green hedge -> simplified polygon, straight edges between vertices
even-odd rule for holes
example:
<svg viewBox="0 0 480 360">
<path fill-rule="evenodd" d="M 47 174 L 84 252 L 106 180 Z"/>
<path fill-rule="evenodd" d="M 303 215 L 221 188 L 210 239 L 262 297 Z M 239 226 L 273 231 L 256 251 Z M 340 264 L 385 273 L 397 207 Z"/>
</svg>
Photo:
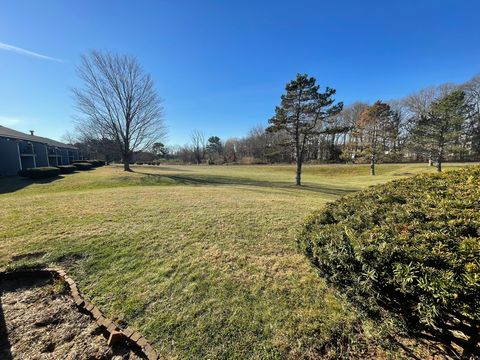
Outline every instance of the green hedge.
<svg viewBox="0 0 480 360">
<path fill-rule="evenodd" d="M 384 312 L 397 315 L 408 330 L 425 330 L 440 337 L 451 339 L 465 349 L 464 355 L 479 354 L 477 343 L 480 326 L 480 168 L 476 166 L 467 169 L 432 175 L 423 175 L 395 181 L 347 196 L 327 205 L 324 209 L 313 214 L 308 218 L 298 239 L 300 246 L 313 263 L 328 280 L 338 286 L 354 302 L 373 314 Z M 455 331 L 463 332 L 468 340 L 460 339 L 455 336 Z"/>
<path fill-rule="evenodd" d="M 73 165 L 62 165 L 60 166 L 56 166 L 60 169 L 60 173 L 63 174 L 68 174 L 73 173 L 76 169 L 77 168 Z"/>
<path fill-rule="evenodd" d="M 72 164 L 81 163 L 88 163 L 92 164 L 93 167 L 98 167 L 103 166 L 105 165 L 105 161 L 101 160 L 76 160 L 72 161 Z"/>
<path fill-rule="evenodd" d="M 95 167 L 100 167 L 105 165 L 105 161 L 99 160 L 90 160 L 87 162 L 93 163 L 91 164 Z"/>
<path fill-rule="evenodd" d="M 37 167 L 35 168 L 31 168 L 20 170 L 17 174 L 22 177 L 27 177 L 33 179 L 41 179 L 55 177 L 59 175 L 61 170 L 55 167 Z"/>
<path fill-rule="evenodd" d="M 74 166 L 75 166 L 76 170 L 82 171 L 89 170 L 93 168 L 93 165 L 91 163 L 87 162 L 76 162 L 71 164 Z"/>
</svg>

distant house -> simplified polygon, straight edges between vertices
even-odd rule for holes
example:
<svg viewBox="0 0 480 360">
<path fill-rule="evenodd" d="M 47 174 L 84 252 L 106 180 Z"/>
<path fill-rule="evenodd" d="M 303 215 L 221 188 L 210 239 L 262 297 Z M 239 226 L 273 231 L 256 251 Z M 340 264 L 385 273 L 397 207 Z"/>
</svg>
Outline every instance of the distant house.
<svg viewBox="0 0 480 360">
<path fill-rule="evenodd" d="M 0 176 L 7 175 L 16 175 L 19 170 L 36 167 L 66 165 L 71 163 L 72 161 L 81 159 L 77 148 L 54 140 L 34 135 L 32 130 L 30 135 L 11 129 L 5 127 L 0 125 Z"/>
</svg>

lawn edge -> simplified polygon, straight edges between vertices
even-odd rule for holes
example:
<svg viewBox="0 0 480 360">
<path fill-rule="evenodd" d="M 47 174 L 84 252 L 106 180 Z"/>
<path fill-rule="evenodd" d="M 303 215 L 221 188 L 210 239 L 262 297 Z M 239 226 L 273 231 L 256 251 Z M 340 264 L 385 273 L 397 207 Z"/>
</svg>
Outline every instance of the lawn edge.
<svg viewBox="0 0 480 360">
<path fill-rule="evenodd" d="M 50 276 L 54 279 L 58 279 L 68 285 L 69 290 L 78 310 L 88 315 L 100 326 L 108 333 L 108 346 L 124 341 L 140 350 L 145 357 L 149 360 L 159 360 L 160 357 L 150 344 L 141 334 L 130 327 L 122 328 L 116 323 L 107 317 L 95 306 L 83 298 L 79 290 L 76 282 L 61 268 L 50 268 L 25 269 L 21 269 L 9 271 L 0 271 L 0 280 L 19 277 L 36 278 L 34 277 Z"/>
</svg>

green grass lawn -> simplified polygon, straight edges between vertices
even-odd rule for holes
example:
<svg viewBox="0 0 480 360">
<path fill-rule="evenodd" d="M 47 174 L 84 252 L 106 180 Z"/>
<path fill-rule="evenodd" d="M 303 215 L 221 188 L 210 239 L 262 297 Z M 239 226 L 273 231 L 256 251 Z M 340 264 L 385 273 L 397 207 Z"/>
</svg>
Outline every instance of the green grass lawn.
<svg viewBox="0 0 480 360">
<path fill-rule="evenodd" d="M 343 297 L 326 284 L 296 247 L 295 236 L 309 212 L 338 197 L 374 184 L 417 173 L 435 171 L 423 165 L 379 165 L 375 177 L 369 176 L 368 165 L 352 165 L 306 166 L 303 175 L 304 187 L 294 187 L 294 166 L 137 166 L 134 173 L 124 173 L 120 167 L 110 166 L 36 183 L 17 178 L 0 178 L 0 268 L 37 264 L 61 265 L 77 280 L 83 293 L 113 319 L 134 327 L 144 334 L 160 354 L 168 358 L 284 358 L 313 357 L 336 343 L 339 332 L 356 326 L 359 316 Z M 375 336 L 375 329 L 363 320 L 364 336 Z M 41 256 L 22 257 L 18 255 L 39 252 Z M 461 164 L 446 164 L 448 170 Z"/>
</svg>

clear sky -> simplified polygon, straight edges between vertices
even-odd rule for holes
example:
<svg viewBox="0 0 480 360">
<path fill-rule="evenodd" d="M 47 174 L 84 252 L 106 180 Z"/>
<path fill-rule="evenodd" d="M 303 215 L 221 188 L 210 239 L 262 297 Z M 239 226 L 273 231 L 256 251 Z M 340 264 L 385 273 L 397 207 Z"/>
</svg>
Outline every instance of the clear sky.
<svg viewBox="0 0 480 360">
<path fill-rule="evenodd" d="M 201 129 L 208 135 L 217 135 L 221 137 L 242 136 L 253 126 L 266 123 L 273 112 L 286 83 L 299 72 L 315 76 L 321 86 L 337 88 L 337 98 L 347 104 L 356 100 L 371 101 L 401 97 L 425 86 L 448 82 L 463 82 L 480 72 L 480 1 L 473 0 L 319 1 L 237 1 L 223 0 L 181 1 L 103 1 L 0 0 L 0 124 L 22 131 L 35 130 L 38 135 L 59 139 L 68 130 L 72 130 L 73 109 L 70 88 L 79 84 L 74 70 L 80 54 L 94 48 L 136 55 L 146 71 L 152 74 L 159 94 L 164 100 L 170 145 L 187 142 L 192 129 Z"/>
</svg>

